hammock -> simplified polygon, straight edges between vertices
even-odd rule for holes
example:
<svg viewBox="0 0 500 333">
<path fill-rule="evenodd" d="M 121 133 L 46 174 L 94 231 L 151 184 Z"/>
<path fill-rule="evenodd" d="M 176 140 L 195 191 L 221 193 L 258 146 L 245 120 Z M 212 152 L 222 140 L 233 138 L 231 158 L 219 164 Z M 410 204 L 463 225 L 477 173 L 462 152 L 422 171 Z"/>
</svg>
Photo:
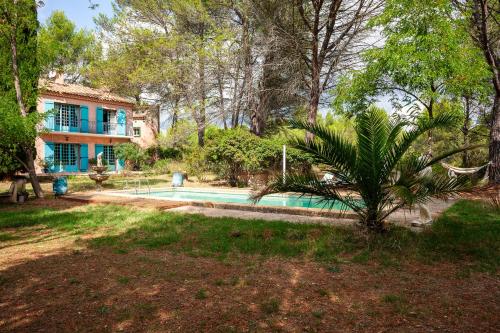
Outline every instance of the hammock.
<svg viewBox="0 0 500 333">
<path fill-rule="evenodd" d="M 458 173 L 459 174 L 472 174 L 476 173 L 485 168 L 489 166 L 490 162 L 482 166 L 471 168 L 459 168 L 443 162 L 441 162 L 441 165 L 448 170 L 448 176 L 452 178 L 456 178 Z M 487 169 L 483 178 L 483 179 L 487 179 L 488 177 L 488 169 Z"/>
</svg>

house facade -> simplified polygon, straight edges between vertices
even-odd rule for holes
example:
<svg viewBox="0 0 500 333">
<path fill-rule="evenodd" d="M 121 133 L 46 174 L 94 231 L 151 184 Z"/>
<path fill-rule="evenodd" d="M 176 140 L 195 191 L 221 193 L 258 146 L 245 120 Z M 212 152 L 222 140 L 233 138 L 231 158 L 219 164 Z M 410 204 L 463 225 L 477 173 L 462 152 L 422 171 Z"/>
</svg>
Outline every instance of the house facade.
<svg viewBox="0 0 500 333">
<path fill-rule="evenodd" d="M 147 148 L 156 144 L 157 142 L 156 138 L 159 132 L 159 110 L 157 106 L 141 106 L 135 108 L 133 114 L 133 137 L 132 141 L 137 144 L 142 148 Z"/>
<path fill-rule="evenodd" d="M 114 145 L 127 142 L 131 142 L 134 137 L 133 122 L 133 100 L 113 94 L 101 89 L 94 89 L 84 86 L 59 82 L 41 82 L 37 111 L 47 114 L 44 121 L 43 128 L 36 140 L 37 158 L 37 173 L 69 173 L 88 172 L 92 161 L 99 153 L 103 152 L 103 157 L 108 163 L 109 171 L 121 171 L 124 166 L 124 161 L 117 159 L 114 153 Z"/>
</svg>

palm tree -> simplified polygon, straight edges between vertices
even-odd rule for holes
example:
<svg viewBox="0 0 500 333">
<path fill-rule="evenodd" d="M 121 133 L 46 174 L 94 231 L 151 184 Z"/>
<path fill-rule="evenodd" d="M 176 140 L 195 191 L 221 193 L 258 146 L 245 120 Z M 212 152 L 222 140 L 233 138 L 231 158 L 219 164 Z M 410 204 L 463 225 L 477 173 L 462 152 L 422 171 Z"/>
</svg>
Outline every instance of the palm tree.
<svg viewBox="0 0 500 333">
<path fill-rule="evenodd" d="M 326 165 L 339 181 L 333 184 L 323 182 L 313 173 L 287 175 L 284 179 L 279 176 L 253 197 L 256 202 L 265 195 L 273 193 L 292 192 L 319 197 L 319 201 L 323 202 L 327 208 L 332 208 L 334 201 L 341 202 L 346 209 L 351 209 L 359 216 L 361 224 L 372 230 L 380 231 L 384 230 L 384 221 L 390 214 L 403 207 L 411 208 L 418 204 L 422 204 L 434 198 L 444 198 L 465 190 L 467 181 L 465 177 L 453 178 L 429 172 L 431 166 L 449 156 L 469 148 L 456 149 L 437 157 L 423 156 L 418 157 L 408 152 L 412 144 L 423 134 L 432 129 L 450 126 L 456 120 L 453 115 L 441 114 L 431 120 L 427 119 L 420 120 L 417 125 L 411 125 L 406 122 L 391 120 L 383 109 L 370 107 L 366 112 L 357 118 L 355 130 L 358 138 L 352 143 L 340 135 L 320 124 L 311 125 L 306 122 L 291 122 L 292 128 L 306 130 L 314 135 L 314 140 L 309 142 L 298 135 L 292 139 L 292 145 L 313 157 L 318 164 Z"/>
</svg>

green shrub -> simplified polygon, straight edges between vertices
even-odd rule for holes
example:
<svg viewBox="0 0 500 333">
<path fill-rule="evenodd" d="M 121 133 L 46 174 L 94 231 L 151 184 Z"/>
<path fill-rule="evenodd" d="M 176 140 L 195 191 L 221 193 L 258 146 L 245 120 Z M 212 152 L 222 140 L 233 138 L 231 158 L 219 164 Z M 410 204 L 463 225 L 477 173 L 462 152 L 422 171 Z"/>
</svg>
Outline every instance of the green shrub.
<svg viewBox="0 0 500 333">
<path fill-rule="evenodd" d="M 128 168 L 134 170 L 139 169 L 144 163 L 146 159 L 146 155 L 144 150 L 138 145 L 134 143 L 121 143 L 123 144 L 118 144 L 114 146 L 114 150 L 115 156 L 119 159 L 126 160 Z"/>
<path fill-rule="evenodd" d="M 152 161 L 168 159 L 178 159 L 182 157 L 182 155 L 181 151 L 175 148 L 166 147 L 159 145 L 155 145 L 147 148 L 145 152 L 146 156 Z"/>
<path fill-rule="evenodd" d="M 237 129 L 221 130 L 214 133 L 213 137 L 207 140 L 206 149 L 206 160 L 211 163 L 213 170 L 221 177 L 227 180 L 231 186 L 236 186 L 241 183 L 242 177 L 250 171 L 258 168 L 260 160 L 253 152 L 258 144 L 258 138 L 243 128 L 235 128 Z"/>
<path fill-rule="evenodd" d="M 171 171 L 169 167 L 170 161 L 165 159 L 160 159 L 153 164 L 152 171 L 155 174 L 167 174 Z"/>
<path fill-rule="evenodd" d="M 198 181 L 203 182 L 207 180 L 207 176 L 210 170 L 209 162 L 206 157 L 206 153 L 205 149 L 197 147 L 198 148 L 193 149 L 189 154 L 185 154 L 184 160 L 186 163 L 188 175 L 192 175 L 197 177 Z"/>
<path fill-rule="evenodd" d="M 214 172 L 222 178 L 227 180 L 231 186 L 246 185 L 251 174 L 267 171 L 276 171 L 281 169 L 282 161 L 282 146 L 287 142 L 285 137 L 275 136 L 268 138 L 261 138 L 254 135 L 244 128 L 238 128 L 236 129 L 222 130 L 214 131 L 207 135 L 205 151 L 205 160 Z M 310 168 L 311 164 L 311 160 L 307 155 L 293 148 L 287 148 L 287 169 L 301 170 Z"/>
</svg>

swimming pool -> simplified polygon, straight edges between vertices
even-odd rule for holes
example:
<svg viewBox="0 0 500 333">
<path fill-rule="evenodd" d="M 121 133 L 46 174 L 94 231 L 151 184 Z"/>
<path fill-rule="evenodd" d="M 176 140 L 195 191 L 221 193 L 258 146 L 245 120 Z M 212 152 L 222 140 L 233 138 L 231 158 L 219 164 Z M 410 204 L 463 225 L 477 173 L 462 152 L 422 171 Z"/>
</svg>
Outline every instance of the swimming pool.
<svg viewBox="0 0 500 333">
<path fill-rule="evenodd" d="M 252 205 L 253 203 L 250 199 L 250 192 L 238 190 L 233 191 L 229 190 L 215 190 L 176 188 L 170 188 L 168 189 L 151 189 L 151 191 L 128 191 L 127 193 L 131 195 L 149 198 L 154 198 L 168 200 L 189 201 L 227 203 Z M 302 197 L 298 195 L 286 194 L 274 194 L 263 197 L 256 205 L 261 206 L 290 207 L 313 208 L 326 208 L 336 210 L 345 210 L 345 206 L 339 202 L 326 202 L 320 202 L 320 197 Z"/>
</svg>

